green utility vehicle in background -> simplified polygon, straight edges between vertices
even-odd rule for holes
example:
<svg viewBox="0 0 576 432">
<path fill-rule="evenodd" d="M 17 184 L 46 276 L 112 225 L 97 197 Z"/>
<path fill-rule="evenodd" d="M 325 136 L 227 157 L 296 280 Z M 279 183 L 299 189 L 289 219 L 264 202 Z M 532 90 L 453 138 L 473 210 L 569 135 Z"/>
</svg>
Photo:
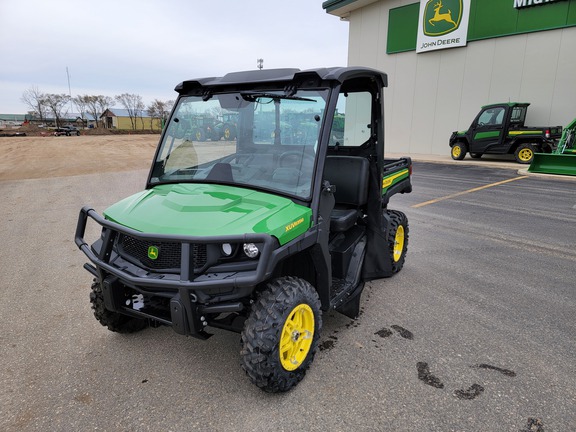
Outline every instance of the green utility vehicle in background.
<svg viewBox="0 0 576 432">
<path fill-rule="evenodd" d="M 90 298 L 96 320 L 113 332 L 132 332 L 161 325 L 171 326 L 177 333 L 207 339 L 209 327 L 241 332 L 241 365 L 254 384 L 268 392 L 288 391 L 303 378 L 317 350 L 322 324 L 322 312 L 334 309 L 354 319 L 359 314 L 360 297 L 365 281 L 394 275 L 403 268 L 408 242 L 408 221 L 404 213 L 387 208 L 393 194 L 411 192 L 411 159 L 384 159 L 383 89 L 387 84 L 387 75 L 374 69 L 350 67 L 308 70 L 284 69 L 230 73 L 222 77 L 184 81 L 175 88 L 179 96 L 160 141 L 144 191 L 124 199 L 105 210 L 103 217 L 87 206 L 81 210 L 74 240 L 91 262 L 84 266 L 94 277 Z M 194 140 L 193 117 L 218 110 L 237 113 L 237 137 L 235 141 L 201 142 Z M 99 237 L 90 241 L 84 238 L 89 220 L 102 226 Z"/>
<path fill-rule="evenodd" d="M 551 153 L 557 140 L 562 136 L 562 126 L 544 127 L 529 127 L 524 125 L 527 109 L 530 103 L 500 103 L 483 106 L 468 130 L 452 133 L 449 142 L 451 149 L 451 157 L 455 160 L 462 160 L 469 151 L 471 158 L 479 158 L 484 154 L 513 154 L 518 163 L 529 164 L 532 160 L 535 153 Z"/>
</svg>

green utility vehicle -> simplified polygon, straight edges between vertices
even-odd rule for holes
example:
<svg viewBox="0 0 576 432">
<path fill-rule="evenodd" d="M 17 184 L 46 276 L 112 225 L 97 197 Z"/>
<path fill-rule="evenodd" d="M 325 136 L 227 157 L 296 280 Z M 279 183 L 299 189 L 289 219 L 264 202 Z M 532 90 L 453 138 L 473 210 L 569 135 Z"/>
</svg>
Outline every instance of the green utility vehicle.
<svg viewBox="0 0 576 432">
<path fill-rule="evenodd" d="M 530 103 L 500 103 L 483 106 L 468 130 L 452 133 L 449 142 L 451 149 L 451 155 L 454 160 L 462 160 L 469 151 L 471 158 L 479 158 L 484 154 L 513 154 L 518 163 L 529 164 L 532 160 L 535 153 L 550 153 L 563 132 L 561 126 L 545 127 L 529 127 L 524 125 L 527 109 Z"/>
<path fill-rule="evenodd" d="M 161 325 L 171 326 L 176 333 L 207 339 L 211 327 L 240 332 L 242 366 L 253 383 L 267 392 L 287 391 L 303 378 L 318 348 L 323 312 L 333 309 L 353 318 L 359 315 L 360 297 L 365 281 L 392 276 L 403 268 L 408 242 L 408 222 L 404 213 L 387 208 L 393 194 L 412 192 L 410 158 L 384 159 L 383 89 L 387 83 L 387 74 L 369 68 L 331 68 L 310 70 L 285 69 L 238 72 L 219 77 L 184 81 L 175 88 L 179 96 L 161 139 L 144 190 L 109 207 L 102 216 L 87 206 L 81 210 L 74 239 L 91 262 L 84 266 L 94 277 L 90 297 L 95 318 L 113 332 L 132 332 Z M 237 113 L 237 137 L 236 141 L 200 142 L 193 140 L 192 117 L 222 109 Z M 87 240 L 87 223 L 95 223 L 101 225 L 100 237 Z"/>
</svg>

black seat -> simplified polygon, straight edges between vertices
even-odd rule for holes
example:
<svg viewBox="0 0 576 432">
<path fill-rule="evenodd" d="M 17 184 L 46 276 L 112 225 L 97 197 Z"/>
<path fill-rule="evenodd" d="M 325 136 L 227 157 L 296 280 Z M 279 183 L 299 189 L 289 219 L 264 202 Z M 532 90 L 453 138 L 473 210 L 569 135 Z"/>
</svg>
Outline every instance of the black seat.
<svg viewBox="0 0 576 432">
<path fill-rule="evenodd" d="M 219 163 L 221 162 L 215 164 L 207 175 L 206 180 L 218 181 L 229 182 L 234 182 L 231 165 L 228 163 Z"/>
<path fill-rule="evenodd" d="M 331 221 L 330 225 L 331 231 L 343 232 L 354 226 L 358 219 L 362 217 L 361 207 L 365 206 L 367 202 L 368 192 L 369 162 L 366 158 L 354 156 L 328 156 L 325 162 L 324 179 L 336 186 L 335 195 L 335 206 L 331 214 Z"/>
</svg>

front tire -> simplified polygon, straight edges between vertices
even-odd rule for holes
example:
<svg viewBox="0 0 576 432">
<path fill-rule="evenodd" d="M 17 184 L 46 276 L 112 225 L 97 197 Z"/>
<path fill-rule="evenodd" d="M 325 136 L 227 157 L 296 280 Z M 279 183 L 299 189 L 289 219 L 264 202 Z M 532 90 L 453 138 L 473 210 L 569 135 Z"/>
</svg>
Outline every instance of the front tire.
<svg viewBox="0 0 576 432">
<path fill-rule="evenodd" d="M 455 143 L 454 143 L 451 149 L 451 155 L 452 159 L 457 160 L 463 160 L 465 157 L 468 150 L 465 144 L 461 142 L 457 142 Z"/>
<path fill-rule="evenodd" d="M 390 226 L 388 232 L 388 236 L 389 252 L 391 257 L 392 269 L 393 274 L 398 273 L 403 267 L 405 260 L 408 246 L 409 230 L 408 220 L 406 216 L 403 212 L 392 210 L 388 210 L 388 214 L 390 218 Z"/>
<path fill-rule="evenodd" d="M 268 282 L 252 309 L 241 335 L 241 348 L 242 366 L 252 382 L 264 391 L 273 393 L 288 391 L 301 381 L 313 360 L 317 347 L 322 324 L 319 298 L 314 288 L 305 280 L 294 277 L 281 277 Z"/>
<path fill-rule="evenodd" d="M 201 129 L 197 129 L 194 134 L 196 141 L 202 141 L 202 143 L 206 139 L 204 131 Z"/>
<path fill-rule="evenodd" d="M 91 287 L 90 300 L 95 318 L 99 321 L 102 326 L 106 327 L 111 331 L 119 333 L 132 333 L 140 331 L 148 327 L 148 321 L 144 319 L 135 318 L 107 310 L 104 304 L 104 300 L 100 283 L 94 282 Z"/>
</svg>

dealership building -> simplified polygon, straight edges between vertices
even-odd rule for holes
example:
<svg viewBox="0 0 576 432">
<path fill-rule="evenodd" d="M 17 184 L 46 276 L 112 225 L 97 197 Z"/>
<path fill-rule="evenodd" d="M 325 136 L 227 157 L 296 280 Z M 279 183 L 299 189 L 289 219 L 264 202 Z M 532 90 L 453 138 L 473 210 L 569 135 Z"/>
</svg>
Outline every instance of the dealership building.
<svg viewBox="0 0 576 432">
<path fill-rule="evenodd" d="M 427 154 L 449 154 L 448 140 L 452 131 L 467 129 L 483 105 L 502 102 L 530 102 L 525 124 L 533 126 L 567 125 L 576 115 L 576 0 L 422 0 L 418 2 L 406 0 L 328 0 L 323 2 L 324 11 L 349 22 L 348 64 L 377 68 L 388 74 L 388 87 L 385 93 L 386 125 L 386 148 L 388 152 Z"/>
</svg>

